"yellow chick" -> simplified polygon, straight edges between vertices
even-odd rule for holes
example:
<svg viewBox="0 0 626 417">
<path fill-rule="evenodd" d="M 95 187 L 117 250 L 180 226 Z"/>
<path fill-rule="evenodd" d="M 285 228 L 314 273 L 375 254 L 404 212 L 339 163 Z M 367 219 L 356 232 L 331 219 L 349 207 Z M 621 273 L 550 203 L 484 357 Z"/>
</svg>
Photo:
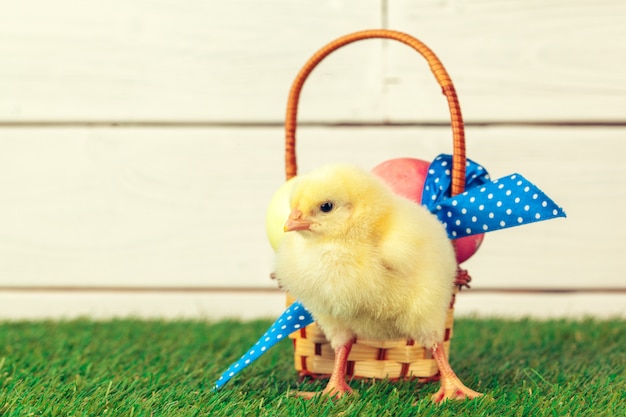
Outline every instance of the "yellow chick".
<svg viewBox="0 0 626 417">
<path fill-rule="evenodd" d="M 290 215 L 284 227 L 285 233 L 277 252 L 275 273 L 280 285 L 309 309 L 323 330 L 335 351 L 334 370 L 323 393 L 335 397 L 351 392 L 345 377 L 347 359 L 355 337 L 378 340 L 412 338 L 431 350 L 441 373 L 441 388 L 432 398 L 437 402 L 452 398 L 472 398 L 482 395 L 464 386 L 450 367 L 443 348 L 445 321 L 457 268 L 454 250 L 442 224 L 425 208 L 393 193 L 383 182 L 369 173 L 352 166 L 331 165 L 299 177 L 295 182 L 290 197 Z M 305 397 L 311 398 L 316 393 L 300 393 Z"/>
</svg>

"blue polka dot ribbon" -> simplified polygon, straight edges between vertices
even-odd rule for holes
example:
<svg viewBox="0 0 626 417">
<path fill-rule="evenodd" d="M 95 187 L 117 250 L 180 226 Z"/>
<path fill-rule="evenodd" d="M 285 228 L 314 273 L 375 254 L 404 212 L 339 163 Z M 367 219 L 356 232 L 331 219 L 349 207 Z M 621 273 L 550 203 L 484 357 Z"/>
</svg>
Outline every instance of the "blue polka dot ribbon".
<svg viewBox="0 0 626 417">
<path fill-rule="evenodd" d="M 565 216 L 565 212 L 552 200 L 535 185 L 518 173 L 495 180 L 490 180 L 490 176 L 482 166 L 468 159 L 466 169 L 466 179 L 465 192 L 451 197 L 451 178 L 452 156 L 443 154 L 435 159 L 429 167 L 422 195 L 422 203 L 445 224 L 449 238 L 453 239 L 502 229 Z"/>
<path fill-rule="evenodd" d="M 314 322 L 312 315 L 300 302 L 297 301 L 290 305 L 287 309 L 273 324 L 263 336 L 257 341 L 255 345 L 251 348 L 236 362 L 229 367 L 219 378 L 216 382 L 213 389 L 214 391 L 219 389 L 224 385 L 235 375 L 242 370 L 281 340 L 285 339 L 292 333 Z"/>
<path fill-rule="evenodd" d="M 441 154 L 429 166 L 421 201 L 445 226 L 449 237 L 453 239 L 565 216 L 564 211 L 538 188 L 519 174 L 514 174 L 492 181 L 487 171 L 480 165 L 468 159 L 466 167 L 466 191 L 451 198 L 451 179 L 452 155 Z M 290 334 L 314 322 L 312 315 L 300 302 L 296 301 L 277 319 L 263 336 L 238 361 L 233 364 L 219 377 L 214 386 L 214 391 L 219 389 L 238 373 L 280 341 L 287 338 Z"/>
</svg>

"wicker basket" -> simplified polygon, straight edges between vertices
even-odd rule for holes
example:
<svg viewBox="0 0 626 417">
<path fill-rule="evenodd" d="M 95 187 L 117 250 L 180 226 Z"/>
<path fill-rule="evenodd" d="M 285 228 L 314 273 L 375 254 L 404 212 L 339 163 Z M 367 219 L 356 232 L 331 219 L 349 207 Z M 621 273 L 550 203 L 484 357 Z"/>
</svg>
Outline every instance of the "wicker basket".
<svg viewBox="0 0 626 417">
<path fill-rule="evenodd" d="M 452 195 L 458 194 L 464 191 L 466 157 L 465 151 L 464 127 L 457 97 L 453 84 L 445 69 L 434 53 L 420 41 L 409 35 L 399 32 L 381 29 L 357 32 L 339 38 L 326 45 L 313 55 L 296 76 L 290 91 L 287 107 L 285 126 L 286 139 L 285 146 L 285 162 L 287 181 L 297 174 L 295 143 L 298 102 L 301 90 L 306 79 L 313 69 L 328 55 L 342 46 L 361 40 L 375 38 L 391 39 L 404 43 L 420 53 L 427 61 L 448 102 L 453 138 Z M 418 378 L 422 380 L 432 380 L 438 377 L 438 369 L 430 351 L 412 340 L 399 340 L 377 341 L 357 339 L 352 348 L 348 360 L 347 375 L 354 377 L 384 379 Z M 316 378 L 329 376 L 333 369 L 334 353 L 320 328 L 315 323 L 289 336 L 294 344 L 295 367 L 301 376 L 308 376 Z M 444 344 L 447 356 L 449 354 L 450 340 L 452 336 L 454 297 L 453 296 L 447 318 Z M 454 295 L 470 278 L 465 271 L 458 269 Z M 295 301 L 288 294 L 287 305 Z"/>
</svg>

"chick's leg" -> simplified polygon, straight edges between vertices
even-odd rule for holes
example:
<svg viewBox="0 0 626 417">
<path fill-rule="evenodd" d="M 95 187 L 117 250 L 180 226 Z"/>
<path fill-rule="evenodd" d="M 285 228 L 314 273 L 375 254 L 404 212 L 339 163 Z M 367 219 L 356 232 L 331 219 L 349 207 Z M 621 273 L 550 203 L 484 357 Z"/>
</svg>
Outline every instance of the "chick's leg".
<svg viewBox="0 0 626 417">
<path fill-rule="evenodd" d="M 328 383 L 323 392 L 326 395 L 337 398 L 342 396 L 347 393 L 351 393 L 352 391 L 351 387 L 347 384 L 346 379 L 347 360 L 354 340 L 350 340 L 348 343 L 335 349 L 335 353 L 334 368 Z"/>
<path fill-rule="evenodd" d="M 456 375 L 450 365 L 446 356 L 443 345 L 442 343 L 437 343 L 432 349 L 434 359 L 436 360 L 440 373 L 440 382 L 441 386 L 438 392 L 432 396 L 432 400 L 438 403 L 450 399 L 472 399 L 483 395 L 465 386 Z"/>
<path fill-rule="evenodd" d="M 349 342 L 335 349 L 334 367 L 326 388 L 322 391 L 320 395 L 327 395 L 333 398 L 339 398 L 352 392 L 351 387 L 347 384 L 346 379 L 347 360 L 354 340 L 350 340 Z M 315 392 L 299 392 L 298 396 L 308 399 L 310 399 L 320 394 Z"/>
</svg>

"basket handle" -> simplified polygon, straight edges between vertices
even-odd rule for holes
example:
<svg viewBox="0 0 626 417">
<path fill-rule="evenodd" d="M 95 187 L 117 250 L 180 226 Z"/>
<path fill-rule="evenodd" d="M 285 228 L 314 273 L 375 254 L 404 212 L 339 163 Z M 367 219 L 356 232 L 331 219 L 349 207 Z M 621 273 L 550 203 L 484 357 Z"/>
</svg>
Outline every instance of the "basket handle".
<svg viewBox="0 0 626 417">
<path fill-rule="evenodd" d="M 424 44 L 416 38 L 401 32 L 383 29 L 375 29 L 356 32 L 340 37 L 318 50 L 305 64 L 297 75 L 290 90 L 287 106 L 285 125 L 286 140 L 285 145 L 285 165 L 286 179 L 288 180 L 297 175 L 297 167 L 295 147 L 297 142 L 295 136 L 297 121 L 298 102 L 301 90 L 308 76 L 317 65 L 328 55 L 341 47 L 353 42 L 366 39 L 377 38 L 392 39 L 403 43 L 411 47 L 421 54 L 427 61 L 448 102 L 453 136 L 452 196 L 464 191 L 466 161 L 464 127 L 459 103 L 454 86 L 446 70 L 435 54 Z"/>
</svg>

